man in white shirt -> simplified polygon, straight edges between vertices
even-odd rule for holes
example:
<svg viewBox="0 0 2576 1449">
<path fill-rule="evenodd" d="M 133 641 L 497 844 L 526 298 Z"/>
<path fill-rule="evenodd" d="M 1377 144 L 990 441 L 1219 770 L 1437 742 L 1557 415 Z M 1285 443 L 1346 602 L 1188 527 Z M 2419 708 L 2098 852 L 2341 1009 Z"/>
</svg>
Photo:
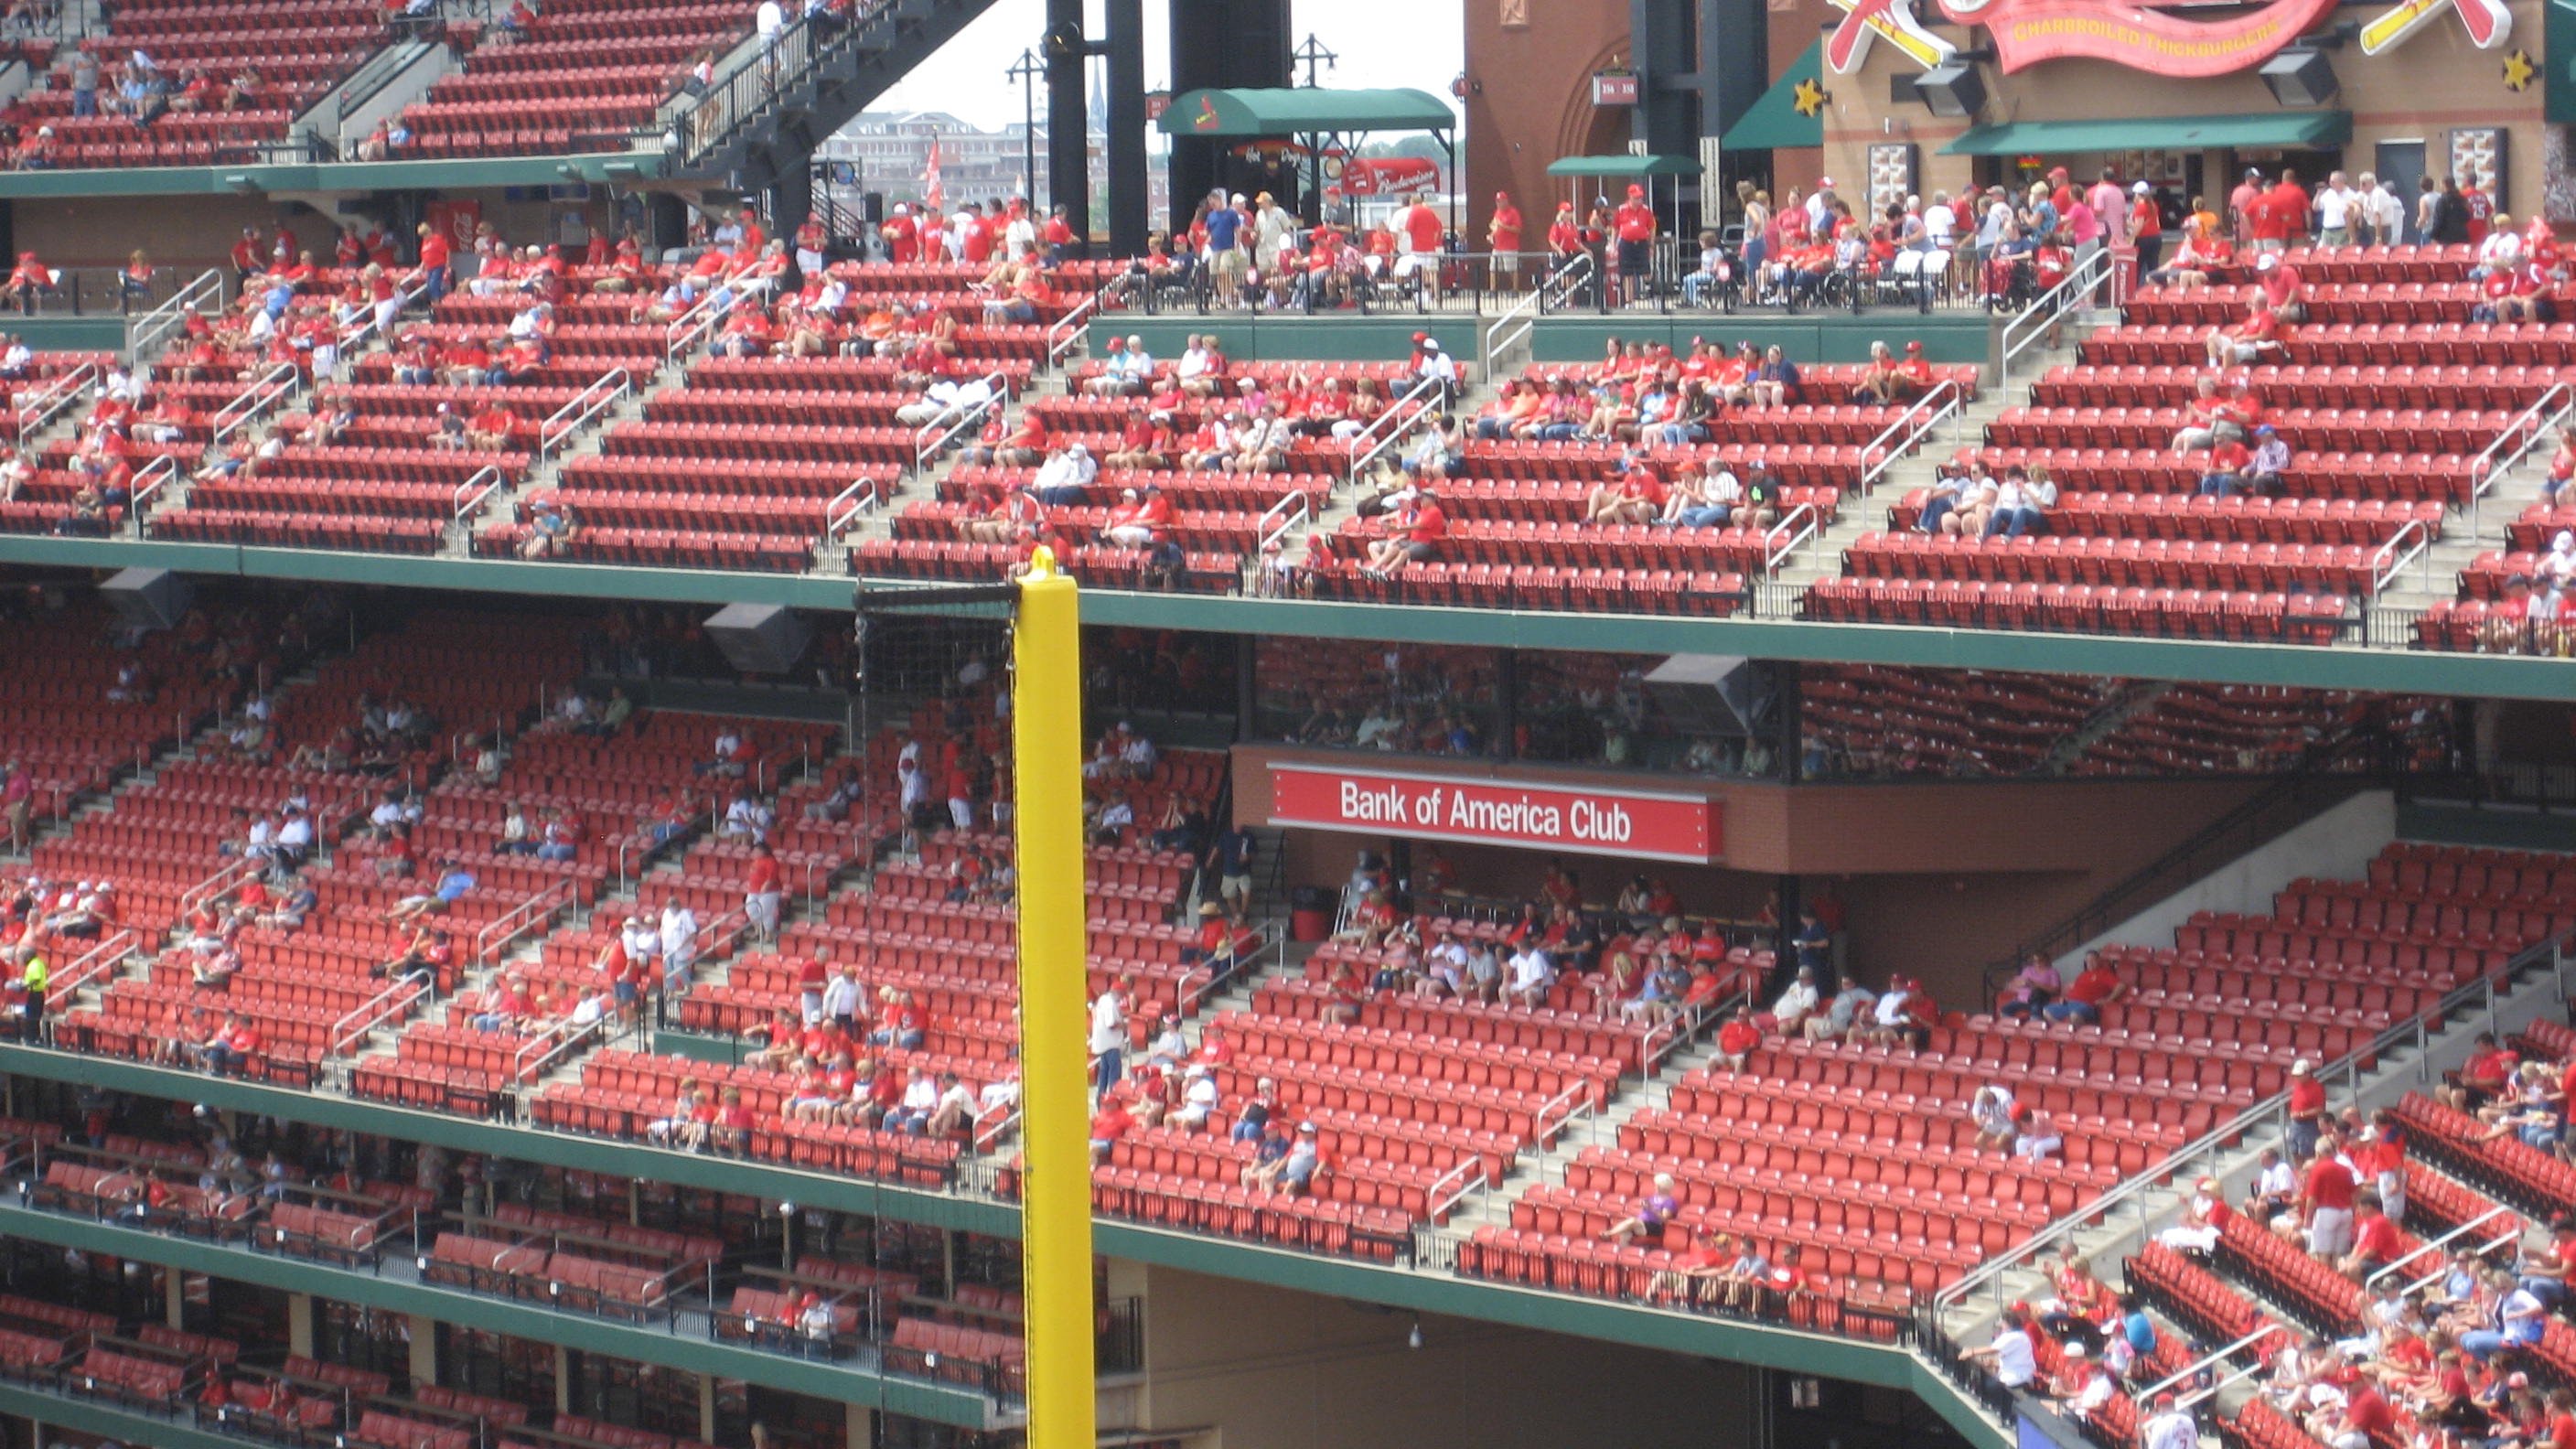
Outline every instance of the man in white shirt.
<svg viewBox="0 0 2576 1449">
<path fill-rule="evenodd" d="M 2318 220 L 2317 244 L 2327 247 L 2342 247 L 2352 244 L 2352 231 L 2359 198 L 2346 184 L 2345 172 L 2338 170 L 2331 173 L 2314 198 Z"/>
<path fill-rule="evenodd" d="M 899 422 L 916 427 L 953 421 L 989 403 L 994 394 L 982 375 L 963 379 L 944 379 L 931 383 L 924 391 L 923 397 L 898 408 L 895 415 Z"/>
<path fill-rule="evenodd" d="M 1195 1130 L 1203 1128 L 1219 1105 L 1220 1098 L 1219 1089 L 1204 1063 L 1193 1063 L 1186 1068 L 1183 1102 L 1167 1119 L 1173 1124 Z"/>
<path fill-rule="evenodd" d="M 1534 941 L 1516 950 L 1507 963 L 1507 994 L 1520 1005 L 1532 1007 L 1542 1004 L 1546 993 L 1554 978 L 1553 966 L 1546 953 Z"/>
<path fill-rule="evenodd" d="M 1774 1004 L 1773 1013 L 1779 1029 L 1784 1033 L 1797 1030 L 1806 1016 L 1815 1011 L 1821 1000 L 1814 970 L 1809 967 L 1800 967 L 1793 981 Z"/>
<path fill-rule="evenodd" d="M 1116 987 L 1112 985 L 1092 1003 L 1088 1047 L 1095 1061 L 1094 1084 L 1096 1090 L 1103 1091 L 1123 1078 L 1123 1056 L 1128 1034 L 1125 1000 Z"/>
<path fill-rule="evenodd" d="M 1967 1351 L 1963 1358 L 1989 1365 L 2005 1388 L 2017 1393 L 2028 1389 L 2037 1376 L 2037 1362 L 2030 1330 L 2022 1316 L 2008 1310 L 1987 1348 Z"/>
<path fill-rule="evenodd" d="M 825 1019 L 854 1025 L 864 997 L 864 990 L 854 967 L 846 967 L 828 978 L 821 996 L 820 1009 Z"/>
<path fill-rule="evenodd" d="M 1030 485 L 1033 496 L 1041 503 L 1050 506 L 1078 506 L 1085 500 L 1087 487 L 1097 475 L 1097 462 L 1090 457 L 1084 444 L 1075 443 L 1062 450 L 1051 454 L 1032 477 Z"/>
<path fill-rule="evenodd" d="M 2374 243 L 2381 246 L 2395 246 L 2405 241 L 2406 203 L 2397 193 L 2393 180 L 2382 178 L 2374 190 L 2369 191 L 2365 199 Z"/>
<path fill-rule="evenodd" d="M 596 1024 L 606 1015 L 609 1002 L 608 992 L 603 988 L 595 986 L 577 1002 L 568 1019 L 576 1029 L 589 1027 Z"/>
<path fill-rule="evenodd" d="M 310 818 L 302 810 L 289 806 L 283 822 L 276 828 L 270 857 L 282 865 L 289 866 L 300 864 L 310 853 L 314 843 L 314 830 Z"/>
<path fill-rule="evenodd" d="M 1002 250 L 1005 257 L 1014 261 L 1028 261 L 1037 252 L 1037 230 L 1025 203 L 1015 202 L 1009 210 L 1002 231 Z"/>
<path fill-rule="evenodd" d="M 644 961 L 656 958 L 660 955 L 660 935 L 654 925 L 638 912 L 628 916 L 622 927 L 622 943 L 629 960 Z"/>
<path fill-rule="evenodd" d="M 2521 233 L 2509 225 L 2498 225 L 2493 228 L 2479 245 L 2470 276 L 2474 281 L 2492 273 L 2510 273 L 2518 266 L 2522 252 Z M 2509 222 L 2509 218 L 2499 213 L 2496 222 Z"/>
<path fill-rule="evenodd" d="M 658 934 L 658 943 L 664 964 L 666 996 L 685 995 L 689 987 L 697 943 L 698 923 L 691 909 L 676 898 L 667 902 L 663 909 Z"/>
</svg>

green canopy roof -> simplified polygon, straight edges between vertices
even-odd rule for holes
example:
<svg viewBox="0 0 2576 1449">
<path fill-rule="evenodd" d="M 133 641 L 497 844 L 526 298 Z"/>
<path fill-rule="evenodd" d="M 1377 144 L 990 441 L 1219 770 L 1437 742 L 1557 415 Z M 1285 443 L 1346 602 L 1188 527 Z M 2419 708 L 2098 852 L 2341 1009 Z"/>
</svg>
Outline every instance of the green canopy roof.
<svg viewBox="0 0 2576 1449">
<path fill-rule="evenodd" d="M 1702 165 L 1696 157 L 1677 155 L 1623 155 L 1561 157 L 1546 167 L 1547 175 L 1561 177 L 1642 178 L 1661 175 L 1672 176 L 1698 174 Z"/>
<path fill-rule="evenodd" d="M 2245 114 L 2017 122 L 1974 126 L 1941 148 L 1944 155 L 2040 155 L 2140 150 L 2187 150 L 2238 147 L 2288 147 L 2339 146 L 2351 140 L 2352 114 L 2343 110 L 2257 112 Z"/>
<path fill-rule="evenodd" d="M 1818 36 L 1724 134 L 1720 144 L 1728 151 L 1814 147 L 1822 145 L 1821 105 L 1815 114 L 1801 114 L 1796 104 L 1801 87 L 1821 84 L 1822 36 Z"/>
<path fill-rule="evenodd" d="M 1446 102 L 1420 89 L 1235 88 L 1194 90 L 1175 97 L 1160 119 L 1160 129 L 1167 134 L 1219 138 L 1276 137 L 1306 133 L 1399 130 L 1452 131 L 1457 125 L 1456 114 Z"/>
</svg>

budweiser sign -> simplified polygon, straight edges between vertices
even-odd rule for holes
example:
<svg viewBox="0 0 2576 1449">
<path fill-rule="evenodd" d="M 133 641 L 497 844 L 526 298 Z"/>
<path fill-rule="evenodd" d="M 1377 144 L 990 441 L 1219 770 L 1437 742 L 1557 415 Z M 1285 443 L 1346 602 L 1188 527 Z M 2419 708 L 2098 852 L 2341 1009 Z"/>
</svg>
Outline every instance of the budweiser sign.
<svg viewBox="0 0 2576 1449">
<path fill-rule="evenodd" d="M 1524 846 L 1601 855 L 1706 863 L 1717 853 L 1717 810 L 1707 798 L 1596 787 L 1531 785 L 1484 779 L 1273 764 L 1270 824 L 1464 842 Z"/>
</svg>

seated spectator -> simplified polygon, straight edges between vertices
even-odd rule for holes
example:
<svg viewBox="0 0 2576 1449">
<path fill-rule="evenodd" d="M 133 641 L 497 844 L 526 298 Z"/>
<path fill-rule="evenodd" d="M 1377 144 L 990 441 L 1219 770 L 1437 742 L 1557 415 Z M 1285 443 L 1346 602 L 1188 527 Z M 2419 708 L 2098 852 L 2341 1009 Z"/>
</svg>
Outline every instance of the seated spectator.
<svg viewBox="0 0 2576 1449">
<path fill-rule="evenodd" d="M 1419 488 L 1415 499 L 1396 514 L 1385 537 L 1370 544 L 1368 557 L 1362 571 L 1376 578 L 1392 578 L 1409 564 L 1434 559 L 1447 533 L 1447 520 L 1436 491 L 1427 484 Z"/>
<path fill-rule="evenodd" d="M 2287 352 L 2282 320 L 2260 295 L 2250 305 L 2247 317 L 2234 325 L 2214 331 L 2207 340 L 2205 350 L 2209 366 L 2274 364 L 2285 360 Z"/>
<path fill-rule="evenodd" d="M 1747 406 L 1759 408 L 1786 407 L 1799 387 L 1800 377 L 1797 365 L 1786 358 L 1784 348 L 1775 344 L 1766 349 L 1762 363 L 1749 380 Z"/>
<path fill-rule="evenodd" d="M 580 528 L 570 506 L 555 494 L 548 492 L 531 501 L 532 514 L 526 538 L 520 543 L 518 551 L 522 559 L 534 561 L 566 556 Z"/>
<path fill-rule="evenodd" d="M 2062 1136 L 2048 1114 L 2028 1105 L 2016 1108 L 2013 1124 L 2012 1155 L 2017 1159 L 2034 1162 L 2053 1160 L 2062 1156 L 2064 1144 Z"/>
<path fill-rule="evenodd" d="M 2018 1106 L 2010 1089 L 1999 1083 L 1978 1087 L 1969 1104 L 1969 1116 L 1977 1131 L 1977 1145 L 1998 1150 L 2009 1149 L 2015 1137 Z"/>
<path fill-rule="evenodd" d="M 2212 1252 L 2233 1211 L 2226 1202 L 2215 1178 L 2202 1177 L 2195 1184 L 2193 1194 L 2185 1203 L 2181 1222 L 2159 1232 L 2156 1240 L 2171 1250 L 2205 1256 Z"/>
<path fill-rule="evenodd" d="M 2242 442 L 2232 439 L 2218 444 L 2211 449 L 2196 490 L 2198 496 L 2226 498 L 2249 490 L 2248 476 L 2253 455 Z"/>
<path fill-rule="evenodd" d="M 1731 1071 L 1744 1071 L 1750 1054 L 1762 1042 L 1762 1034 L 1749 1006 L 1739 1006 L 1717 1032 L 1716 1051 L 1718 1064 Z"/>
<path fill-rule="evenodd" d="M 2265 423 L 2255 427 L 2253 452 L 2240 476 L 2249 492 L 2261 497 L 2281 497 L 2286 491 L 2285 476 L 2292 462 L 2291 450 L 2272 424 Z"/>
<path fill-rule="evenodd" d="M 1607 1239 L 1624 1244 L 1634 1238 L 1644 1238 L 1649 1246 L 1661 1246 L 1665 1229 L 1679 1211 L 1679 1202 L 1675 1192 L 1675 1180 L 1670 1174 L 1659 1173 L 1653 1178 L 1651 1190 L 1629 1215 L 1613 1224 L 1604 1234 Z"/>
<path fill-rule="evenodd" d="M 2204 374 L 2195 380 L 2193 397 L 2185 406 L 2185 425 L 2174 434 L 2170 450 L 2177 456 L 2210 447 L 2221 441 L 2244 440 L 2246 421 L 2230 399 L 2220 394 L 2218 376 Z"/>
<path fill-rule="evenodd" d="M 1784 1034 L 1795 1032 L 1803 1034 L 1803 1022 L 1822 1004 L 1817 973 L 1812 966 L 1800 966 L 1792 981 L 1773 1005 L 1772 1014 L 1776 1028 Z"/>
<path fill-rule="evenodd" d="M 2064 981 L 2056 967 L 2042 955 L 2033 952 L 2025 957 L 2019 971 L 2006 988 L 1996 1007 L 1998 1016 L 2023 1021 L 2045 1010 L 2064 990 Z"/>
<path fill-rule="evenodd" d="M 2206 236 L 2198 216 L 2185 219 L 2182 241 L 2170 259 L 2147 274 L 2146 283 L 2184 292 L 2207 285 L 2212 271 L 2232 261 L 2232 249 L 2224 239 Z"/>
<path fill-rule="evenodd" d="M 2074 981 L 2066 986 L 2063 999 L 2042 1007 L 2039 1013 L 2049 1020 L 2090 1025 L 2100 1025 L 2102 1008 L 2119 1000 L 2126 994 L 2126 985 L 2101 954 L 2094 953 Z"/>
</svg>

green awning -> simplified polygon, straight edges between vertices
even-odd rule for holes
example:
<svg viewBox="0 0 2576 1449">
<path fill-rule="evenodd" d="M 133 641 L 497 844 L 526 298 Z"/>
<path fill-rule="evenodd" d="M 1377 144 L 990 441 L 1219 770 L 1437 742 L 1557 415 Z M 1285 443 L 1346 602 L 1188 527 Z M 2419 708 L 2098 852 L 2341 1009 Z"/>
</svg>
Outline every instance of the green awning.
<svg viewBox="0 0 2576 1449">
<path fill-rule="evenodd" d="M 2186 150 L 2239 147 L 2316 147 L 2345 145 L 2352 136 L 2352 115 L 2343 109 L 2192 116 L 2018 122 L 1975 126 L 1941 148 L 1941 154 L 1993 156 L 2033 154 L 2052 155 L 2140 150 Z"/>
<path fill-rule="evenodd" d="M 1167 134 L 1218 138 L 1283 137 L 1308 133 L 1378 131 L 1448 131 L 1456 128 L 1457 115 L 1446 102 L 1420 89 L 1233 88 L 1192 90 L 1174 98 L 1160 119 L 1160 129 Z"/>
<path fill-rule="evenodd" d="M 1562 157 L 1548 165 L 1545 174 L 1558 177 L 1602 177 L 1624 179 L 1639 179 L 1654 176 L 1696 175 L 1702 168 L 1698 158 L 1679 155 L 1624 155 Z"/>
<path fill-rule="evenodd" d="M 1723 135 L 1720 144 L 1726 151 L 1821 147 L 1822 141 L 1821 36 L 1817 37 Z M 1814 113 L 1802 113 L 1798 103 L 1802 93 L 1814 97 Z"/>
</svg>

